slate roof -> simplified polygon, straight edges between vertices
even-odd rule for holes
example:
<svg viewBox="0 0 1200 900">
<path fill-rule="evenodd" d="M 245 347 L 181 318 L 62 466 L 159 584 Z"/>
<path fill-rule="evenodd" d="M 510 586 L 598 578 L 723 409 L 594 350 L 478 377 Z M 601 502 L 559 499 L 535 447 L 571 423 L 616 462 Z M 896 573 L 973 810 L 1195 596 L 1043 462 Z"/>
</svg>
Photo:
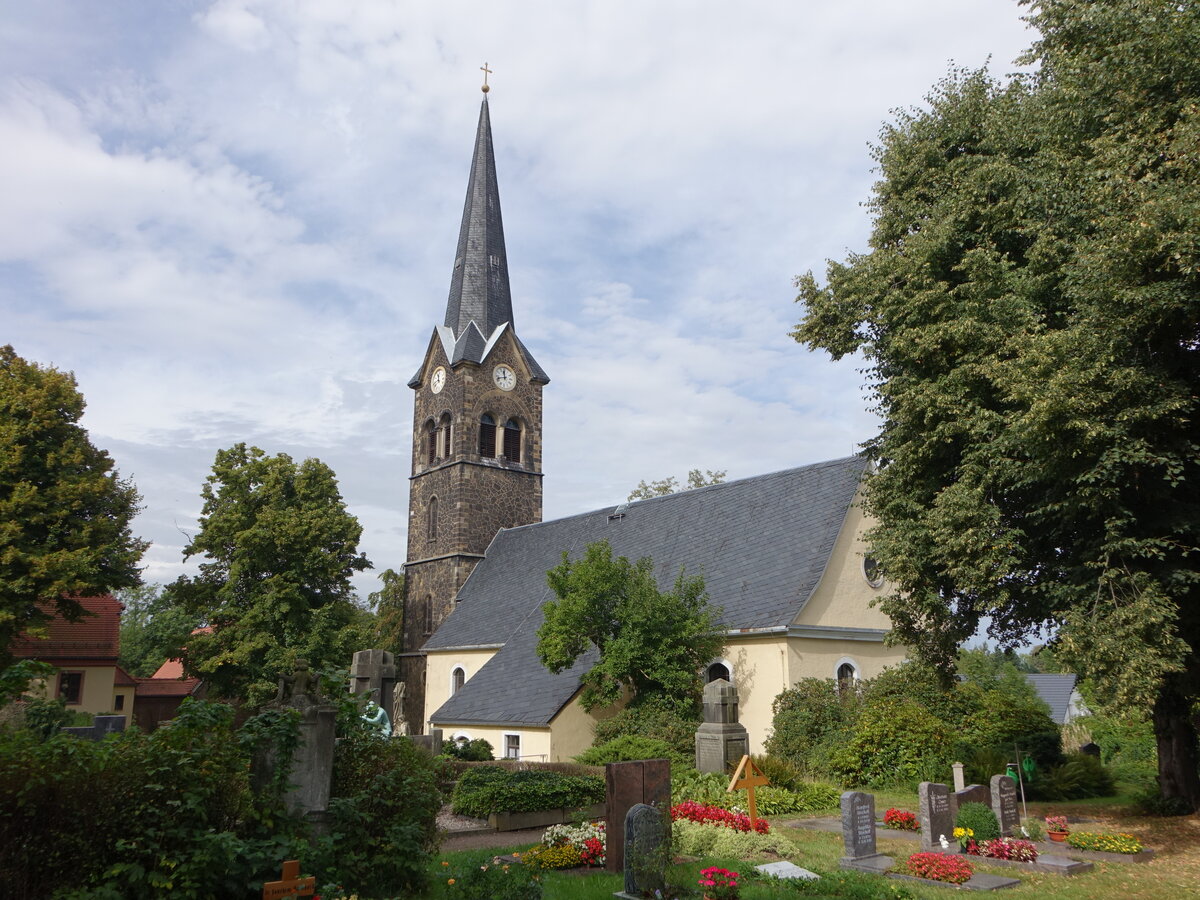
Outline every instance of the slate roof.
<svg viewBox="0 0 1200 900">
<path fill-rule="evenodd" d="M 486 95 L 482 103 L 443 327 L 434 330 L 442 342 L 445 355 L 453 367 L 463 361 L 483 363 L 503 326 L 513 327 L 513 311 L 488 105 Z M 517 345 L 536 382 L 549 383 L 548 376 L 518 338 Z M 420 386 L 422 373 L 420 369 L 407 383 L 414 389 Z"/>
<path fill-rule="evenodd" d="M 1070 710 L 1070 700 L 1078 677 L 1074 674 L 1027 674 L 1026 677 L 1049 707 L 1051 716 L 1058 725 L 1067 723 Z"/>
<path fill-rule="evenodd" d="M 617 556 L 652 557 L 660 586 L 670 588 L 682 567 L 689 575 L 703 575 L 711 603 L 723 608 L 722 623 L 729 629 L 752 629 L 788 626 L 796 617 L 818 585 L 867 464 L 865 458 L 856 456 L 630 503 L 619 514 L 614 506 L 562 519 L 500 531 L 458 594 L 456 608 L 424 646 L 428 651 L 504 645 L 466 684 L 431 716 L 433 722 L 545 726 L 578 690 L 580 676 L 595 660 L 586 655 L 570 670 L 553 676 L 538 663 L 535 651 L 542 604 L 554 597 L 544 578 L 546 571 L 560 563 L 564 552 L 577 559 L 587 544 L 607 538 Z"/>
</svg>

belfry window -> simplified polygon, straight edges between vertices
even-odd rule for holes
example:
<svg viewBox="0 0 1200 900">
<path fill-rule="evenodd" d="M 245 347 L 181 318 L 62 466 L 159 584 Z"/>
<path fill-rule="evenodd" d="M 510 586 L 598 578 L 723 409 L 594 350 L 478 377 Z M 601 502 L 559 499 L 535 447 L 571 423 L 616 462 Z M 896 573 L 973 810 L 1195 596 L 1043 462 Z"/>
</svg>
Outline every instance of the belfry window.
<svg viewBox="0 0 1200 900">
<path fill-rule="evenodd" d="M 520 424 L 514 419 L 510 419 L 504 424 L 503 443 L 503 455 L 506 460 L 513 462 L 521 462 L 521 433 Z"/>
<path fill-rule="evenodd" d="M 438 455 L 439 432 L 431 419 L 427 424 L 425 430 L 426 431 L 425 438 L 427 461 L 428 465 L 434 463 Z"/>
<path fill-rule="evenodd" d="M 447 413 L 442 416 L 437 433 L 439 442 L 438 455 L 443 459 L 449 459 L 452 455 L 452 440 L 451 420 L 450 415 Z"/>
<path fill-rule="evenodd" d="M 481 416 L 479 436 L 479 455 L 483 458 L 496 458 L 496 429 L 495 420 L 488 414 Z"/>
</svg>

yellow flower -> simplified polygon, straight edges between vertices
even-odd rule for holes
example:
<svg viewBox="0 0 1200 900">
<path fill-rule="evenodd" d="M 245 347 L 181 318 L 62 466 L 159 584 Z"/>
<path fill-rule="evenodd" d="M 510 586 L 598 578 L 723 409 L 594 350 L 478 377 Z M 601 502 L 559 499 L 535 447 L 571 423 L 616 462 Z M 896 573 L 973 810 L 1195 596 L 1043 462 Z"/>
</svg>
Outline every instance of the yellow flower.
<svg viewBox="0 0 1200 900">
<path fill-rule="evenodd" d="M 448 885 L 452 885 L 456 882 L 454 878 L 450 878 L 447 882 Z"/>
<path fill-rule="evenodd" d="M 441 864 L 444 867 L 448 867 L 449 865 L 448 861 L 442 861 Z"/>
</svg>

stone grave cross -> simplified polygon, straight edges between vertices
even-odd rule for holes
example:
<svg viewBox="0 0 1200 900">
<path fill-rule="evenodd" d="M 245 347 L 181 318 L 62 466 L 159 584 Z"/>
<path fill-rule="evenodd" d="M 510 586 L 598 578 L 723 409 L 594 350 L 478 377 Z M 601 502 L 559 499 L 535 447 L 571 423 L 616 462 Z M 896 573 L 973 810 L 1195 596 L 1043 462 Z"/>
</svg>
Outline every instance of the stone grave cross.
<svg viewBox="0 0 1200 900">
<path fill-rule="evenodd" d="M 749 755 L 744 755 L 733 775 L 727 788 L 727 792 L 743 789 L 747 791 L 750 822 L 752 829 L 757 823 L 757 812 L 755 792 L 756 787 L 769 786 L 769 780 L 756 766 Z"/>
</svg>

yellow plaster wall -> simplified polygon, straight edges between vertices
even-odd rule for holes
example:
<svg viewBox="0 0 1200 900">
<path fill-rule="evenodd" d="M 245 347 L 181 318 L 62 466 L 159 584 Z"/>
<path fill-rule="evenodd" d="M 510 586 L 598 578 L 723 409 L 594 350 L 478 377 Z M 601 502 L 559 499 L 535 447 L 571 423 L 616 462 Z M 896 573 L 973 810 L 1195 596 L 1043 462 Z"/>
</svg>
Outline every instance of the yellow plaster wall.
<svg viewBox="0 0 1200 900">
<path fill-rule="evenodd" d="M 746 639 L 733 638 L 723 652 L 723 659 L 730 666 L 739 701 L 739 720 L 747 729 L 752 755 L 761 753 L 771 725 L 773 700 L 787 685 L 787 641 L 783 633 L 766 638 Z"/>
<path fill-rule="evenodd" d="M 424 719 L 427 734 L 431 715 L 451 697 L 451 674 L 454 668 L 462 666 L 468 681 L 497 651 L 493 649 L 478 649 L 480 650 L 442 651 L 429 652 L 426 658 L 426 682 Z"/>
<path fill-rule="evenodd" d="M 863 628 L 891 629 L 891 621 L 878 607 L 869 607 L 870 602 L 888 590 L 886 582 L 881 588 L 872 588 L 863 576 L 862 563 L 866 547 L 862 539 L 863 532 L 874 524 L 874 520 L 865 516 L 860 508 L 860 494 L 852 504 L 835 544 L 824 574 L 817 588 L 795 620 L 795 624 Z"/>
<path fill-rule="evenodd" d="M 841 662 L 847 660 L 853 663 L 860 679 L 872 678 L 880 673 L 884 667 L 897 665 L 905 659 L 906 653 L 904 647 L 886 647 L 880 642 L 802 638 L 791 638 L 789 642 L 789 672 L 792 683 L 807 677 L 834 678 Z"/>
<path fill-rule="evenodd" d="M 552 740 L 550 762 L 570 762 L 576 756 L 591 746 L 594 738 L 594 727 L 596 722 L 612 717 L 624 706 L 624 702 L 588 713 L 583 710 L 579 703 L 579 693 L 555 717 L 551 723 Z"/>
<path fill-rule="evenodd" d="M 493 746 L 493 755 L 497 758 L 502 758 L 504 751 L 504 735 L 514 733 L 521 735 L 520 758 L 532 761 L 551 761 L 551 732 L 549 728 L 533 728 L 518 726 L 510 727 L 480 726 L 467 724 L 458 725 L 440 723 L 435 727 L 440 727 L 444 730 L 443 739 L 448 741 L 461 735 L 473 740 L 481 738 L 486 740 Z"/>
</svg>

